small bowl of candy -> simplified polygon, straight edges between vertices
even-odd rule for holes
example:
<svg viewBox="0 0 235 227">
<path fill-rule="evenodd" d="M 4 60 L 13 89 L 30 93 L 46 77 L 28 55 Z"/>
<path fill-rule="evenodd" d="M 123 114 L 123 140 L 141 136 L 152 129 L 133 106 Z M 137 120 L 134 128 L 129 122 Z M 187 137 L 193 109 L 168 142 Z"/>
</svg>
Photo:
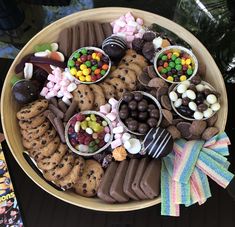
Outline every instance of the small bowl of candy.
<svg viewBox="0 0 235 227">
<path fill-rule="evenodd" d="M 181 117 L 187 120 L 205 120 L 213 116 L 221 108 L 219 100 L 220 95 L 210 84 L 206 82 L 201 80 L 200 76 L 195 76 L 189 81 L 185 81 L 177 85 L 169 94 L 169 99 L 170 97 L 172 107 L 177 114 Z"/>
<path fill-rule="evenodd" d="M 151 128 L 157 127 L 161 124 L 162 116 L 161 106 L 157 99 L 148 93 L 141 91 L 134 91 L 132 92 L 128 92 L 124 93 L 122 99 L 120 99 L 117 107 L 118 111 L 118 116 L 119 120 L 124 126 L 126 130 L 135 135 L 146 135 Z"/>
<path fill-rule="evenodd" d="M 66 142 L 70 149 L 74 152 L 80 155 L 85 156 L 92 156 L 103 151 L 108 148 L 111 143 L 113 138 L 112 125 L 110 121 L 107 117 L 100 113 L 95 111 L 84 111 L 74 115 L 68 122 L 65 128 L 65 136 Z"/>
<path fill-rule="evenodd" d="M 184 81 L 189 80 L 195 76 L 197 72 L 198 68 L 198 62 L 196 56 L 188 49 L 184 47 L 180 46 L 170 46 L 163 49 L 156 54 L 154 60 L 154 67 L 156 72 L 161 78 L 170 83 L 179 83 Z"/>
<path fill-rule="evenodd" d="M 78 82 L 86 84 L 91 84 L 96 83 L 104 79 L 108 74 L 110 70 L 111 66 L 111 61 L 109 57 L 102 49 L 94 47 L 84 47 L 75 51 L 70 57 L 67 63 L 67 66 L 71 75 L 75 77 Z"/>
</svg>

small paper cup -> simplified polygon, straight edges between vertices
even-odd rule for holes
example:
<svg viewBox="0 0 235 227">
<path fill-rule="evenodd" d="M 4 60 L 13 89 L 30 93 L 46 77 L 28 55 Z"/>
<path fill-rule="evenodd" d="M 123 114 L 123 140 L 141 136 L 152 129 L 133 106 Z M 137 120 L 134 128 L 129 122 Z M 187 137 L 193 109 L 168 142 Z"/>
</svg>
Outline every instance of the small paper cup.
<svg viewBox="0 0 235 227">
<path fill-rule="evenodd" d="M 153 101 L 153 105 L 154 104 L 158 107 L 159 111 L 159 118 L 158 123 L 156 127 L 157 127 L 161 124 L 162 118 L 162 110 L 161 106 L 159 102 L 155 97 L 150 94 L 146 92 L 140 91 L 134 91 L 130 93 L 141 93 L 142 95 L 147 97 Z M 139 136 L 142 136 L 145 135 L 134 131 L 129 130 L 128 128 L 122 120 L 119 115 L 119 113 L 118 115 L 118 121 L 122 123 L 123 127 L 129 132 L 132 134 Z M 117 107 L 118 112 L 119 112 L 120 107 L 123 101 L 122 97 L 118 102 Z"/>
<path fill-rule="evenodd" d="M 108 63 L 107 63 L 109 67 L 108 68 L 108 69 L 105 74 L 106 75 L 104 75 L 99 79 L 95 81 L 88 82 L 86 81 L 82 81 L 78 79 L 78 78 L 73 75 L 72 75 L 75 79 L 78 82 L 84 84 L 93 84 L 97 83 L 101 81 L 109 74 L 111 67 L 111 61 L 109 57 L 102 49 L 95 47 L 87 46 L 89 47 L 83 47 L 73 52 L 71 56 L 70 56 L 68 61 L 67 64 L 68 71 L 70 72 L 70 69 L 73 68 L 69 66 L 68 62 L 73 59 L 74 54 L 81 51 L 82 49 L 93 50 L 97 52 L 100 52 L 101 53 L 109 59 Z"/>
<path fill-rule="evenodd" d="M 109 147 L 113 139 L 113 128 L 110 120 L 104 115 L 99 112 L 95 111 L 84 111 L 76 114 L 71 117 L 66 125 L 65 130 L 65 137 L 66 143 L 70 149 L 72 151 L 77 154 L 82 156 L 89 157 L 99 153 L 103 151 Z M 71 120 L 78 114 L 88 115 L 93 114 L 98 116 L 102 118 L 108 123 L 108 127 L 110 128 L 110 140 L 102 147 L 98 150 L 92 153 L 88 152 L 82 152 L 73 147 L 69 140 L 68 135 L 68 130 L 71 123 Z"/>
<path fill-rule="evenodd" d="M 158 68 L 157 63 L 161 54 L 165 53 L 167 51 L 171 50 L 172 52 L 176 51 L 183 52 L 187 53 L 191 58 L 193 67 L 193 72 L 191 76 L 186 79 L 189 80 L 193 78 L 196 74 L 198 70 L 198 61 L 196 57 L 191 50 L 188 49 L 184 47 L 175 45 L 176 46 L 169 46 L 156 53 L 154 60 L 154 68 L 158 76 L 167 82 L 175 84 L 178 84 L 184 81 L 181 81 L 177 82 L 168 80 L 162 76 L 160 72 L 158 71 L 157 66 Z"/>
<path fill-rule="evenodd" d="M 175 102 L 171 101 L 171 105 L 176 114 L 182 118 L 186 120 L 193 121 L 197 119 L 194 118 L 190 118 L 183 115 L 179 113 L 177 109 L 174 105 L 174 103 Z M 205 81 L 201 81 L 201 84 L 206 85 L 208 88 L 209 89 L 214 92 L 216 92 L 215 88 L 212 85 Z M 219 110 L 217 111 L 213 111 L 213 112 L 212 116 L 211 116 L 207 118 L 203 118 L 200 120 L 206 120 L 210 118 L 216 113 L 219 111 Z M 177 87 L 176 85 L 172 91 L 176 91 L 178 86 L 181 84 L 178 84 Z M 219 103 L 220 103 L 220 99 L 218 98 Z"/>
</svg>

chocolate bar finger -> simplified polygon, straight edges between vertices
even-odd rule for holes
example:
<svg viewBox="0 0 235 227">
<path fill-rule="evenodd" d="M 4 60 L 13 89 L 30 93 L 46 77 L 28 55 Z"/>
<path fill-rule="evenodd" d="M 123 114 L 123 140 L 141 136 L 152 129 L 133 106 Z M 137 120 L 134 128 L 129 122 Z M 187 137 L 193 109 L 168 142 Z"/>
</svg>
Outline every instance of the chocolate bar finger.
<svg viewBox="0 0 235 227">
<path fill-rule="evenodd" d="M 53 114 L 50 110 L 46 110 L 44 113 L 44 114 L 48 119 L 55 129 L 56 129 L 56 126 L 54 120 L 56 117 L 54 114 L 54 112 Z"/>
<path fill-rule="evenodd" d="M 129 199 L 129 197 L 124 193 L 123 188 L 124 179 L 126 174 L 126 171 L 128 166 L 128 162 L 129 161 L 125 160 L 121 162 L 120 163 L 117 169 L 112 183 L 110 189 L 110 195 L 117 201 L 121 203 L 122 202 L 127 202 Z"/>
<path fill-rule="evenodd" d="M 52 104 L 49 104 L 49 110 L 51 110 L 51 112 L 52 112 L 58 117 L 61 119 L 65 118 L 64 117 L 64 113 L 58 108 Z"/>
<path fill-rule="evenodd" d="M 56 130 L 58 133 L 60 137 L 62 143 L 63 143 L 67 142 L 65 140 L 65 136 L 64 129 L 65 131 L 64 125 L 62 121 L 59 117 L 56 117 L 54 120 L 54 122 L 56 126 Z"/>
<path fill-rule="evenodd" d="M 50 98 L 49 102 L 55 106 L 57 107 L 58 105 L 57 99 L 55 97 L 51 97 L 53 98 Z"/>
<path fill-rule="evenodd" d="M 67 110 L 68 109 L 65 103 L 61 100 L 58 102 L 58 106 L 60 109 L 61 110 L 65 113 Z"/>
<path fill-rule="evenodd" d="M 102 26 L 105 37 L 106 38 L 112 35 L 113 31 L 112 27 L 110 23 L 103 23 Z"/>
<path fill-rule="evenodd" d="M 114 178 L 118 165 L 118 163 L 116 162 L 112 162 L 107 169 L 104 175 L 98 190 L 97 193 L 97 195 L 98 197 L 106 202 L 111 203 L 115 203 L 116 201 L 115 199 L 110 196 L 110 188 Z"/>
<path fill-rule="evenodd" d="M 96 42 L 98 47 L 101 47 L 104 40 L 105 39 L 105 35 L 103 31 L 102 25 L 98 22 L 94 22 L 94 26 L 95 32 Z"/>
<path fill-rule="evenodd" d="M 64 115 L 64 121 L 66 122 L 71 118 L 69 117 L 73 117 L 71 116 L 75 113 L 77 106 L 77 102 L 73 99 L 72 103 L 71 104 L 67 110 Z"/>
</svg>

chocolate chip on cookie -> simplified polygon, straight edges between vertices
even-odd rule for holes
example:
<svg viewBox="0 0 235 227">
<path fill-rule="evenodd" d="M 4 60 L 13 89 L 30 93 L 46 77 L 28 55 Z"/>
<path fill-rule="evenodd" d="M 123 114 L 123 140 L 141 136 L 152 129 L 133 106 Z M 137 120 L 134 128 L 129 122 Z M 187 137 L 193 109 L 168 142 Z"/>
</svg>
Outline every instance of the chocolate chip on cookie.
<svg viewBox="0 0 235 227">
<path fill-rule="evenodd" d="M 99 82 L 99 86 L 101 86 L 104 92 L 105 98 L 107 101 L 111 98 L 116 98 L 117 95 L 116 94 L 115 88 L 111 85 L 105 82 L 101 82 L 100 84 Z"/>
<path fill-rule="evenodd" d="M 94 94 L 94 106 L 95 110 L 99 110 L 100 106 L 104 105 L 106 103 L 105 101 L 105 97 L 103 89 L 102 90 L 101 86 L 94 84 L 90 84 L 90 87 L 92 91 Z"/>
<path fill-rule="evenodd" d="M 118 78 L 111 77 L 111 78 L 105 80 L 108 84 L 112 85 L 115 89 L 116 91 L 117 97 L 119 100 L 122 96 L 127 90 L 127 84 L 122 80 Z"/>
<path fill-rule="evenodd" d="M 21 120 L 19 121 L 19 125 L 22 130 L 27 130 L 36 128 L 45 122 L 46 118 L 44 114 L 45 113 L 42 113 L 32 118 L 26 120 L 25 118 L 25 120 Z"/>
</svg>

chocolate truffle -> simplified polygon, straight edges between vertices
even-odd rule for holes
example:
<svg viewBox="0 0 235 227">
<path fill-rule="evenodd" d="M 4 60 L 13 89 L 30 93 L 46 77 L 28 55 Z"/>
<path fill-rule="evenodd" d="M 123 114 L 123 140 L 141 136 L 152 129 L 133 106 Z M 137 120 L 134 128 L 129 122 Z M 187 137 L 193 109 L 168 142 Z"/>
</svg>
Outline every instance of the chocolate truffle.
<svg viewBox="0 0 235 227">
<path fill-rule="evenodd" d="M 117 60 L 122 58 L 124 56 L 127 49 L 127 45 L 125 41 L 121 37 L 117 36 L 110 36 L 104 40 L 102 44 L 102 48 L 107 55 L 113 60 Z"/>
<path fill-rule="evenodd" d="M 134 98 L 134 94 L 130 92 L 127 92 L 123 94 L 123 99 L 125 102 L 129 102 Z"/>
<path fill-rule="evenodd" d="M 138 109 L 137 108 L 138 103 L 134 100 L 133 100 L 131 101 L 130 101 L 128 105 L 129 109 L 134 110 Z"/>
<path fill-rule="evenodd" d="M 140 100 L 142 101 L 138 102 L 138 110 L 142 112 L 147 111 L 148 107 L 148 102 L 145 100 Z"/>
<path fill-rule="evenodd" d="M 140 38 L 135 38 L 132 43 L 132 47 L 136 52 L 140 54 L 141 52 L 142 54 L 142 50 L 144 45 L 144 40 Z"/>
<path fill-rule="evenodd" d="M 147 42 L 151 42 L 156 38 L 156 34 L 155 33 L 151 31 L 146 31 L 148 32 L 145 32 L 143 36 L 143 40 Z"/>
<path fill-rule="evenodd" d="M 150 128 L 148 124 L 144 123 L 140 123 L 138 127 L 138 132 L 142 134 L 146 134 L 149 130 L 149 128 Z"/>
<path fill-rule="evenodd" d="M 136 120 L 132 120 L 128 122 L 128 129 L 131 131 L 136 131 L 138 127 L 138 122 Z"/>
<path fill-rule="evenodd" d="M 155 51 L 154 46 L 152 42 L 146 42 L 143 47 L 142 52 L 146 59 L 147 58 L 149 60 L 153 59 L 154 57 Z"/>
</svg>

